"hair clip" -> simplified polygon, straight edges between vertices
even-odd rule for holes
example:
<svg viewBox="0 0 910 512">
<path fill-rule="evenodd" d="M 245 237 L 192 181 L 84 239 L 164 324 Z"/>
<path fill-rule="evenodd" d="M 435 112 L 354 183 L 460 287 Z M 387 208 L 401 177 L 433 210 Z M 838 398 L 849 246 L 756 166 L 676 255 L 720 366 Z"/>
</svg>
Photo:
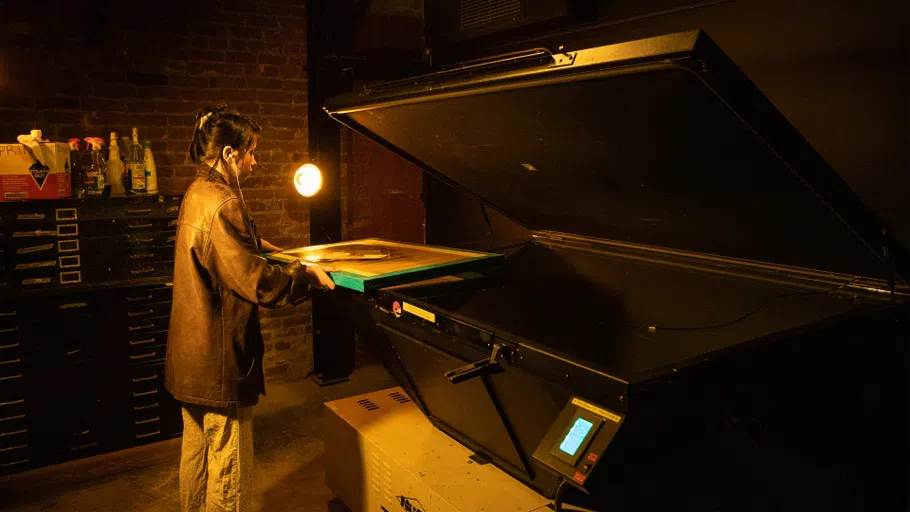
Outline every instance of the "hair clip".
<svg viewBox="0 0 910 512">
<path fill-rule="evenodd" d="M 210 112 L 206 114 L 200 119 L 199 125 L 199 129 L 201 129 L 204 125 L 207 120 L 211 117 L 213 113 L 211 112 Z"/>
</svg>

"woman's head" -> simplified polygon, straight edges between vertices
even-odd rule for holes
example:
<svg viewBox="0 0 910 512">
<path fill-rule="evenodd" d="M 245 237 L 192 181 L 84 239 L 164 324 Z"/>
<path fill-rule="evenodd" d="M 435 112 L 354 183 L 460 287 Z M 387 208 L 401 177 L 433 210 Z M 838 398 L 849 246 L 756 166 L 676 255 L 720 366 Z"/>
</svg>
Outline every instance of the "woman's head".
<svg viewBox="0 0 910 512">
<path fill-rule="evenodd" d="M 241 180 L 250 174 L 255 163 L 254 152 L 261 129 L 255 121 L 224 105 L 217 105 L 200 109 L 195 115 L 195 128 L 189 151 L 190 159 L 196 163 L 203 163 L 226 170 Z"/>
</svg>

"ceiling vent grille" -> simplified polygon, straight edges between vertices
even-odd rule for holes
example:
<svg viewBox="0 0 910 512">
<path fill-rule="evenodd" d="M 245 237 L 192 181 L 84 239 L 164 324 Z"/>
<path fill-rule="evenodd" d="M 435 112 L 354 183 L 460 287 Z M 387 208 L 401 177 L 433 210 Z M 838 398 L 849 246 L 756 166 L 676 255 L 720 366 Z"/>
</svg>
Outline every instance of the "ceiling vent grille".
<svg viewBox="0 0 910 512">
<path fill-rule="evenodd" d="M 461 0 L 460 5 L 460 26 L 462 30 L 466 30 L 506 21 L 514 20 L 520 18 L 522 14 L 522 0 Z"/>
</svg>

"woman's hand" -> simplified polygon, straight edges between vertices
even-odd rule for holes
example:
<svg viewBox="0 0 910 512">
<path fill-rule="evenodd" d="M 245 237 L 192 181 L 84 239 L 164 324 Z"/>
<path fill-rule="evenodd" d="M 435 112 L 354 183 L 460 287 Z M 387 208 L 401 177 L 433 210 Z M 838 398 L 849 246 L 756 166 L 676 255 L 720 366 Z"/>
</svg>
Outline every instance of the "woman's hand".
<svg viewBox="0 0 910 512">
<path fill-rule="evenodd" d="M 335 284 L 331 277 L 327 274 L 336 270 L 330 267 L 322 267 L 317 265 L 309 264 L 306 267 L 307 277 L 310 285 L 314 288 L 323 290 L 328 289 L 330 290 L 335 288 Z"/>
<path fill-rule="evenodd" d="M 260 239 L 260 246 L 262 251 L 267 252 L 281 252 L 283 249 L 272 244 L 264 239 Z"/>
</svg>

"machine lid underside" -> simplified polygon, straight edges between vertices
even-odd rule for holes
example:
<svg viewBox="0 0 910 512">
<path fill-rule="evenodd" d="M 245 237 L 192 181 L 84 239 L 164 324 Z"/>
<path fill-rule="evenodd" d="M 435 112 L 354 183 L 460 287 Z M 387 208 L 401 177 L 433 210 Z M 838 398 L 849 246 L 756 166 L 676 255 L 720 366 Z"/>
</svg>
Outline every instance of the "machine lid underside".
<svg viewBox="0 0 910 512">
<path fill-rule="evenodd" d="M 747 79 L 720 52 L 698 54 L 698 44 L 714 47 L 702 33 L 688 53 L 675 51 L 670 58 L 660 50 L 620 66 L 608 60 L 618 52 L 603 52 L 606 60 L 570 72 L 557 67 L 517 77 L 504 75 L 500 84 L 488 76 L 450 91 L 436 83 L 406 90 L 336 98 L 326 107 L 333 117 L 474 194 L 477 198 L 531 229 L 553 231 L 839 273 L 887 279 L 889 272 L 881 250 L 890 240 L 877 219 Z M 890 245 L 891 265 L 903 277 L 904 248 Z"/>
</svg>

